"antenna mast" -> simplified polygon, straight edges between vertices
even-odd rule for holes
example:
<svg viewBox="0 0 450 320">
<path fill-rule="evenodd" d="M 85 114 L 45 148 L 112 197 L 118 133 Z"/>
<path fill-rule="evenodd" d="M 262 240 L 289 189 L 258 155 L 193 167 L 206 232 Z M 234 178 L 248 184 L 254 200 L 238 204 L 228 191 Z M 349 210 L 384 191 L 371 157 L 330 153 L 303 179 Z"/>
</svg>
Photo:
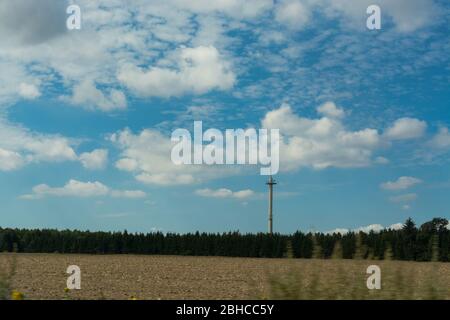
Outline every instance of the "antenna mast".
<svg viewBox="0 0 450 320">
<path fill-rule="evenodd" d="M 273 186 L 277 184 L 273 179 L 271 175 L 269 178 L 269 180 L 266 184 L 269 186 L 269 206 L 268 211 L 269 215 L 268 220 L 268 230 L 269 234 L 273 234 Z"/>
</svg>

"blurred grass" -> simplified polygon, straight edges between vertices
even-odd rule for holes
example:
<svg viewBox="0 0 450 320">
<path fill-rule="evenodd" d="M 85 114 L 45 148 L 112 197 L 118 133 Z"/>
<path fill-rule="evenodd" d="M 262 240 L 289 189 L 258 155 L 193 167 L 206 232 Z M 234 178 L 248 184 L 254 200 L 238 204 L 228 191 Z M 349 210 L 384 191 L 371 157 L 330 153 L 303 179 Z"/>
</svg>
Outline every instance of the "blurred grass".
<svg viewBox="0 0 450 320">
<path fill-rule="evenodd" d="M 423 263 L 415 262 L 391 261 L 349 260 L 313 260 L 292 261 L 291 266 L 281 274 L 273 273 L 269 275 L 267 290 L 263 294 L 263 298 L 268 299 L 297 300 L 369 300 L 374 299 L 382 300 L 386 299 L 407 300 L 421 300 L 450 299 L 450 277 L 449 266 L 444 263 L 427 262 Z M 370 274 L 366 274 L 366 270 L 369 265 L 378 265 L 381 269 L 381 290 L 369 290 L 365 284 Z"/>
<path fill-rule="evenodd" d="M 269 276 L 267 292 L 263 293 L 263 298 L 270 299 L 295 300 L 368 300 L 372 299 L 389 300 L 395 299 L 402 300 L 450 300 L 450 268 L 448 264 L 438 262 L 439 251 L 437 235 L 433 238 L 432 253 L 432 262 L 418 262 L 392 261 L 392 249 L 390 245 L 385 249 L 384 260 L 362 260 L 368 249 L 362 245 L 360 237 L 356 238 L 356 251 L 353 260 L 344 260 L 341 242 L 336 243 L 330 260 L 317 259 L 321 256 L 322 251 L 316 240 L 314 240 L 313 260 L 305 260 L 300 263 L 291 260 L 291 266 L 282 273 L 273 273 Z M 381 289 L 368 290 L 366 282 L 369 275 L 366 271 L 369 265 L 378 265 L 381 269 Z M 370 251 L 367 256 L 371 257 Z"/>
<path fill-rule="evenodd" d="M 7 260 L 0 264 L 0 300 L 7 300 L 11 298 L 13 292 L 12 285 L 12 281 L 16 271 L 17 265 L 17 260 L 15 254 L 10 254 L 12 255 L 8 255 L 8 260 Z"/>
</svg>

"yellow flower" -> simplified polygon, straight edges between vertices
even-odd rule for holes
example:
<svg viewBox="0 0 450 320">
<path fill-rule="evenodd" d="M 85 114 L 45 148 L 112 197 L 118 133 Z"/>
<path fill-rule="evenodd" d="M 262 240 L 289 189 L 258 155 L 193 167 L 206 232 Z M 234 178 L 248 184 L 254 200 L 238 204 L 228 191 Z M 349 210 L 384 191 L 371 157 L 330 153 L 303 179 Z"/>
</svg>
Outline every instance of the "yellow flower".
<svg viewBox="0 0 450 320">
<path fill-rule="evenodd" d="M 138 300 L 136 297 L 132 296 L 131 296 L 129 300 Z"/>
<path fill-rule="evenodd" d="M 64 287 L 64 292 L 67 293 L 71 290 L 70 289 L 66 287 L 65 289 Z"/>
<path fill-rule="evenodd" d="M 18 291 L 13 291 L 11 295 L 11 299 L 14 300 L 23 300 L 24 298 L 24 297 L 23 293 L 22 293 Z"/>
</svg>

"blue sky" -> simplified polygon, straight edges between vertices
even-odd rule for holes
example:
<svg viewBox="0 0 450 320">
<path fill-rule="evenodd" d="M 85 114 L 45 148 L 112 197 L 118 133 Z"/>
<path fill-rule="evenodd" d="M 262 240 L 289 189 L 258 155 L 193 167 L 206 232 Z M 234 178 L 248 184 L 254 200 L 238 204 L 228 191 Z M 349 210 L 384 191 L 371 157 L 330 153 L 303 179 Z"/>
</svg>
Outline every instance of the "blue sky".
<svg viewBox="0 0 450 320">
<path fill-rule="evenodd" d="M 437 216 L 449 218 L 450 156 L 450 58 L 449 6 L 446 1 L 416 0 L 378 1 L 382 14 L 382 30 L 368 30 L 366 8 L 373 2 L 364 0 L 331 0 L 129 1 L 43 0 L 38 2 L 24 0 L 0 1 L 0 179 L 0 226 L 7 227 L 182 232 L 196 231 L 215 232 L 238 230 L 245 232 L 265 231 L 267 227 L 267 177 L 260 176 L 258 167 L 186 166 L 174 167 L 170 158 L 170 133 L 177 128 L 192 128 L 194 120 L 202 120 L 204 128 L 278 128 L 282 137 L 274 210 L 276 231 L 287 233 L 297 230 L 376 229 L 397 225 L 410 217 L 420 223 Z M 83 29 L 70 31 L 65 27 L 68 4 L 80 5 Z"/>
</svg>

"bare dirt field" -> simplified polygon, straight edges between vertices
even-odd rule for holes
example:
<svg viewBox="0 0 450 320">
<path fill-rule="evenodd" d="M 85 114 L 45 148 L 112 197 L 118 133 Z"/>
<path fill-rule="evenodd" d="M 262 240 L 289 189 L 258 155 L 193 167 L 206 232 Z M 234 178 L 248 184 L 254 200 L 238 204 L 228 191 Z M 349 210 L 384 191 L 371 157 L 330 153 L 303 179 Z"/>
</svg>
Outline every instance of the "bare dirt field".
<svg viewBox="0 0 450 320">
<path fill-rule="evenodd" d="M 113 255 L 24 254 L 0 254 L 0 268 L 6 271 L 15 259 L 15 273 L 11 282 L 11 289 L 22 292 L 26 299 L 129 299 L 133 297 L 140 299 L 226 299 L 301 298 L 337 299 L 358 298 L 427 299 L 431 298 L 450 299 L 450 263 L 428 263 L 354 260 L 311 260 L 208 257 Z M 375 294 L 366 289 L 366 268 L 373 263 L 379 265 L 382 271 L 382 289 Z M 65 292 L 67 276 L 66 270 L 69 265 L 78 265 L 81 269 L 81 283 L 82 289 Z"/>
</svg>

